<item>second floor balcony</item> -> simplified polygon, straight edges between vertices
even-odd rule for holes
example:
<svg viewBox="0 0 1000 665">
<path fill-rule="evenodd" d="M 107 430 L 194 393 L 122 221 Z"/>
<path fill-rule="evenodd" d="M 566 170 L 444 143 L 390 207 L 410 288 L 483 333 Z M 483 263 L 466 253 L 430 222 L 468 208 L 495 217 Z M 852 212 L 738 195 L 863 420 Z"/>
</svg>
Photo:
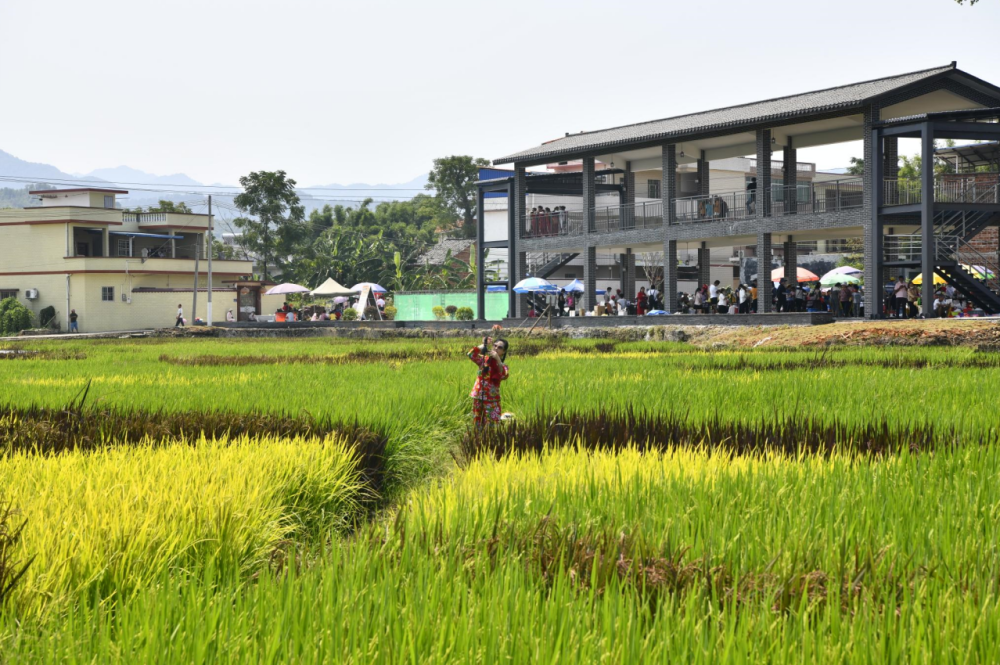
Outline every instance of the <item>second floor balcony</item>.
<svg viewBox="0 0 1000 665">
<path fill-rule="evenodd" d="M 942 174 L 934 177 L 934 201 L 941 203 L 952 203 L 1000 205 L 1000 173 L 990 172 L 977 172 L 966 174 Z M 917 205 L 922 202 L 923 189 L 922 180 L 918 177 L 913 179 L 897 178 L 888 178 L 884 180 L 883 199 L 883 206 L 896 206 Z"/>
</svg>

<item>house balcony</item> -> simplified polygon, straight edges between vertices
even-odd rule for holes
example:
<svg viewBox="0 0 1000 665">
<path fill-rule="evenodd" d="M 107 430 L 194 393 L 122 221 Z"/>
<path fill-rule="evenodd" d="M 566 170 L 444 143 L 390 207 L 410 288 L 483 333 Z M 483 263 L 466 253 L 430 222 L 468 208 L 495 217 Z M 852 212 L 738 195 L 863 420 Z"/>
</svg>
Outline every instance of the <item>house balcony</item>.
<svg viewBox="0 0 1000 665">
<path fill-rule="evenodd" d="M 208 231 L 208 215 L 200 214 L 161 212 L 140 213 L 124 212 L 121 219 L 125 223 L 135 223 L 144 228 L 165 228 L 174 229 L 180 231 L 187 230 Z"/>
<path fill-rule="evenodd" d="M 96 257 L 65 257 L 66 272 L 122 273 L 127 272 L 133 274 L 180 274 L 193 275 L 195 268 L 195 260 L 186 258 Z M 248 261 L 220 260 L 213 259 L 213 274 L 223 276 L 231 276 L 248 275 L 252 273 L 252 262 Z M 207 270 L 207 260 L 201 259 L 198 266 L 200 273 L 204 274 Z"/>
</svg>

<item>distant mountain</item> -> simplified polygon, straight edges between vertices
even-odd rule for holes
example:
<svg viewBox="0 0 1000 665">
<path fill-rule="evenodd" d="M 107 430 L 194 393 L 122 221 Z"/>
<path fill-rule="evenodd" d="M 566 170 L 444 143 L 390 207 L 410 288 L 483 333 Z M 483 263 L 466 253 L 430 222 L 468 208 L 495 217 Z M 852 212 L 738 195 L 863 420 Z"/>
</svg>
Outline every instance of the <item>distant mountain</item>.
<svg viewBox="0 0 1000 665">
<path fill-rule="evenodd" d="M 84 176 L 117 183 L 128 183 L 158 185 L 202 186 L 199 182 L 182 173 L 160 176 L 122 165 L 114 168 L 97 169 Z"/>
<path fill-rule="evenodd" d="M 205 185 L 184 174 L 156 175 L 124 165 L 111 168 L 100 168 L 83 175 L 66 173 L 52 165 L 25 161 L 0 150 L 0 207 L 24 207 L 34 204 L 24 189 L 32 185 L 21 182 L 2 182 L 2 176 L 24 179 L 37 179 L 37 183 L 47 183 L 59 188 L 90 183 L 96 186 L 130 190 L 129 196 L 122 198 L 122 206 L 129 208 L 153 206 L 161 199 L 177 202 L 197 199 L 200 194 L 187 192 L 157 191 L 157 184 L 167 189 L 190 188 L 196 191 Z M 356 206 L 358 200 L 371 197 L 377 202 L 392 199 L 409 199 L 423 191 L 428 178 L 426 173 L 406 183 L 392 184 L 377 184 L 355 183 L 344 185 L 336 183 L 299 188 L 299 193 L 307 213 L 327 205 Z M 232 204 L 232 195 L 212 190 L 203 190 L 205 194 L 212 193 L 217 202 Z M 220 230 L 232 230 L 226 218 L 233 214 L 218 210 L 217 219 Z M 214 187 L 230 185 L 235 191 L 239 186 L 213 183 Z M 196 208 L 196 212 L 203 212 L 204 208 Z"/>
</svg>

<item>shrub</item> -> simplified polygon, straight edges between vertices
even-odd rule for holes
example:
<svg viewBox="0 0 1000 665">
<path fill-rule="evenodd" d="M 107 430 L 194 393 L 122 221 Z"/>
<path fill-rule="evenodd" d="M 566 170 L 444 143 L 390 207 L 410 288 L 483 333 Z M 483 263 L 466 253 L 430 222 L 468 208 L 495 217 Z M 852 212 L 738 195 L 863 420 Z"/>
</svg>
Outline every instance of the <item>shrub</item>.
<svg viewBox="0 0 1000 665">
<path fill-rule="evenodd" d="M 11 297 L 0 301 L 0 333 L 10 335 L 16 334 L 22 330 L 30 328 L 32 324 L 32 313 L 22 304 L 15 298 Z"/>
<path fill-rule="evenodd" d="M 384 309 L 384 315 L 387 320 L 394 320 L 396 316 L 397 312 L 397 308 L 391 305 L 386 305 Z"/>
<path fill-rule="evenodd" d="M 446 318 L 446 313 L 444 308 L 440 306 L 434 306 L 432 309 L 433 314 L 437 320 L 442 320 Z"/>
<path fill-rule="evenodd" d="M 449 318 L 454 319 L 458 308 L 453 305 L 449 305 L 445 307 L 445 311 L 449 317 Z"/>
<path fill-rule="evenodd" d="M 347 321 L 353 321 L 357 320 L 357 311 L 353 308 L 346 308 L 342 314 L 342 320 Z"/>
<path fill-rule="evenodd" d="M 42 309 L 39 314 L 39 325 L 42 327 L 47 327 L 55 320 L 56 311 L 53 305 Z"/>
<path fill-rule="evenodd" d="M 377 307 L 373 305 L 369 305 L 365 307 L 364 311 L 365 319 L 371 321 L 380 319 L 379 312 Z"/>
<path fill-rule="evenodd" d="M 469 321 L 473 320 L 474 316 L 473 308 L 467 307 L 462 307 L 457 309 L 456 315 L 455 319 L 462 321 Z"/>
</svg>

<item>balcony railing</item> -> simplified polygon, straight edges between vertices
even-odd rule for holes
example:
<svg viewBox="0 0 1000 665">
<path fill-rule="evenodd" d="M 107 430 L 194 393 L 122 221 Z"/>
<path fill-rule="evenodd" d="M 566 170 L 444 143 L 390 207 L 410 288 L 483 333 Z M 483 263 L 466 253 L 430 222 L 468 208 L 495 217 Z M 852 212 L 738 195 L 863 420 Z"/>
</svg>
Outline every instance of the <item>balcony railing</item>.
<svg viewBox="0 0 1000 665">
<path fill-rule="evenodd" d="M 973 174 L 947 174 L 935 176 L 934 202 L 955 203 L 1000 204 L 1000 173 L 975 173 Z M 888 178 L 884 180 L 883 205 L 887 206 L 900 205 L 915 205 L 921 203 L 922 195 L 922 182 L 918 179 L 896 179 Z"/>
<path fill-rule="evenodd" d="M 599 233 L 640 229 L 657 228 L 661 227 L 663 223 L 663 210 L 662 201 L 650 201 L 631 204 L 594 208 L 594 231 Z"/>
<path fill-rule="evenodd" d="M 843 210 L 860 208 L 863 204 L 863 178 L 851 178 L 838 180 L 798 184 L 792 186 L 772 185 L 770 192 L 741 190 L 704 196 L 687 197 L 674 200 L 677 222 L 684 223 L 724 220 L 737 221 L 756 217 L 758 205 L 763 205 L 769 202 L 772 216 L 837 212 Z"/>
</svg>

